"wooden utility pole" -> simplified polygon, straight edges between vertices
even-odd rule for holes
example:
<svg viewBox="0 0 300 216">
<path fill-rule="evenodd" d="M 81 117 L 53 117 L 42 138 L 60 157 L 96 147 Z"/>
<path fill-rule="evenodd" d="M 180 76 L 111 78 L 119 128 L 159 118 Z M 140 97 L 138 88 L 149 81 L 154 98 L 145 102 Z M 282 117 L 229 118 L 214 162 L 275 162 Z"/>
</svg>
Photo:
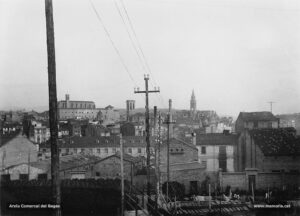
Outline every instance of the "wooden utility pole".
<svg viewBox="0 0 300 216">
<path fill-rule="evenodd" d="M 121 172 L 121 216 L 124 216 L 124 166 L 123 162 L 124 164 L 123 157 L 123 143 L 122 134 L 120 134 L 120 156 Z"/>
<path fill-rule="evenodd" d="M 158 191 L 156 186 L 158 181 L 158 171 L 157 160 L 158 156 L 157 151 L 158 153 L 157 148 L 157 142 L 158 144 L 157 139 L 157 106 L 154 106 L 154 128 L 153 126 L 154 130 L 154 136 L 156 140 L 155 145 L 155 177 L 156 185 L 155 183 L 156 190 L 155 203 L 155 207 L 157 211 L 157 205 L 158 195 Z"/>
<path fill-rule="evenodd" d="M 149 107 L 149 101 L 148 94 L 151 93 L 156 93 L 160 92 L 159 88 L 154 88 L 154 90 L 148 90 L 148 87 L 149 75 L 145 75 L 144 77 L 145 83 L 145 91 L 139 91 L 139 88 L 135 89 L 134 92 L 135 93 L 142 93 L 146 95 L 146 104 L 145 109 L 146 109 L 145 113 L 146 127 L 146 141 L 147 147 L 146 145 L 147 161 L 147 190 L 148 202 L 150 198 L 150 126 Z"/>
<path fill-rule="evenodd" d="M 160 165 L 160 155 L 161 139 L 161 115 L 159 112 L 158 123 L 158 142 L 157 151 L 158 149 L 157 155 L 158 155 L 157 159 L 158 175 L 158 186 L 157 184 L 159 194 L 160 194 L 161 188 L 161 180 Z"/>
<path fill-rule="evenodd" d="M 46 25 L 47 41 L 48 66 L 48 76 L 49 98 L 49 110 L 50 132 L 51 154 L 51 178 L 52 190 L 53 202 L 57 205 L 61 204 L 60 184 L 59 173 L 59 151 L 57 139 L 58 139 L 58 126 L 57 103 L 56 77 L 55 49 L 54 32 L 53 15 L 53 11 L 52 0 L 45 0 Z M 61 208 L 55 209 L 54 215 L 59 216 L 61 215 Z"/>
<path fill-rule="evenodd" d="M 167 180 L 166 189 L 167 201 L 169 198 L 169 189 L 170 173 L 170 158 L 169 160 L 170 154 L 170 135 L 171 137 L 170 130 L 171 132 L 170 128 L 171 124 L 173 124 L 176 122 L 172 120 L 171 110 L 172 106 L 172 101 L 173 100 L 169 99 L 169 111 L 167 119 L 168 120 L 163 123 L 167 124 L 168 128 L 167 135 Z"/>
</svg>

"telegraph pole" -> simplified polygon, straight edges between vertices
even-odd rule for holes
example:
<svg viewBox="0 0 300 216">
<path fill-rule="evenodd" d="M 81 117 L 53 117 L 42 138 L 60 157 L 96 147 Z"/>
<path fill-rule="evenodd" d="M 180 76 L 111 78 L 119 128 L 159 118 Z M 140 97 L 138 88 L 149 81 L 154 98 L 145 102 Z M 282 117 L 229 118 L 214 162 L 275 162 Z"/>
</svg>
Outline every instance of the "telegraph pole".
<svg viewBox="0 0 300 216">
<path fill-rule="evenodd" d="M 167 124 L 168 128 L 167 137 L 167 182 L 166 187 L 167 185 L 166 191 L 167 199 L 169 199 L 169 189 L 170 173 L 170 160 L 169 162 L 170 154 L 170 126 L 176 122 L 172 120 L 171 110 L 172 106 L 172 101 L 173 100 L 169 99 L 169 111 L 167 119 L 168 120 L 163 123 Z"/>
<path fill-rule="evenodd" d="M 48 77 L 49 99 L 49 115 L 50 127 L 51 159 L 51 178 L 52 190 L 53 202 L 58 205 L 62 204 L 61 203 L 60 185 L 59 172 L 59 150 L 57 141 L 58 137 L 58 126 L 57 103 L 56 77 L 55 49 L 54 32 L 53 15 L 53 11 L 52 0 L 45 0 L 46 25 L 47 41 L 48 66 Z M 58 208 L 54 210 L 54 215 L 59 216 L 61 215 L 61 210 L 62 209 Z"/>
<path fill-rule="evenodd" d="M 121 172 L 121 216 L 124 216 L 124 166 L 123 162 L 124 164 L 123 157 L 123 143 L 122 134 L 120 134 L 120 156 Z"/>
<path fill-rule="evenodd" d="M 147 147 L 146 145 L 147 161 L 147 190 L 148 202 L 149 204 L 150 192 L 150 126 L 149 107 L 149 101 L 148 94 L 151 93 L 156 93 L 160 92 L 159 88 L 156 88 L 155 86 L 154 90 L 149 90 L 148 87 L 149 75 L 144 75 L 145 85 L 145 89 L 144 91 L 140 91 L 139 88 L 135 89 L 134 88 L 134 93 L 142 93 L 146 95 L 146 104 L 145 109 L 146 109 L 145 113 L 146 127 L 146 139 Z"/>
<path fill-rule="evenodd" d="M 158 154 L 157 147 L 157 106 L 154 106 L 154 128 L 153 126 L 154 130 L 154 136 L 156 140 L 155 147 L 155 180 L 156 182 L 155 186 L 156 190 L 155 203 L 155 207 L 157 211 L 158 190 L 157 188 L 156 185 L 157 187 L 158 177 L 158 167 L 157 160 L 158 156 L 157 152 Z"/>
</svg>

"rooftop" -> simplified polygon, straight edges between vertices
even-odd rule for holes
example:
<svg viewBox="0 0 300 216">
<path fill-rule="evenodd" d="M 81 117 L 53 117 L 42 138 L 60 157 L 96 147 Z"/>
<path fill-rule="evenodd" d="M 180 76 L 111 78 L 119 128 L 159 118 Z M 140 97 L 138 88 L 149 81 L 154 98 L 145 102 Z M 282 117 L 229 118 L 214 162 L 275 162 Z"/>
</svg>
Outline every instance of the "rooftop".
<svg viewBox="0 0 300 216">
<path fill-rule="evenodd" d="M 296 156 L 296 155 L 300 156 L 300 138 L 295 136 L 296 130 L 293 128 L 278 128 L 274 129 L 257 129 L 249 131 L 249 132 L 254 139 L 256 146 L 257 144 L 262 151 L 264 155 L 269 156 Z"/>
<path fill-rule="evenodd" d="M 245 121 L 276 121 L 278 120 L 271 112 L 265 111 L 261 111 L 263 112 L 240 112 L 238 119 L 239 118 L 240 118 Z"/>
<path fill-rule="evenodd" d="M 196 144 L 199 145 L 236 145 L 237 143 L 238 136 L 234 134 L 228 134 L 228 135 L 220 133 L 201 134 L 198 134 L 197 132 L 196 140 Z"/>
<path fill-rule="evenodd" d="M 88 148 L 107 147 L 119 147 L 120 145 L 120 137 L 116 136 L 102 137 L 83 137 L 73 136 L 75 137 L 68 138 L 64 138 L 58 141 L 60 149 L 61 148 Z M 141 136 L 125 136 L 127 137 L 123 137 L 123 143 L 124 147 L 145 147 L 146 145 L 145 137 Z M 40 144 L 40 148 L 50 148 L 50 142 L 48 141 L 45 143 Z M 152 136 L 152 142 L 150 143 L 153 143 L 154 139 Z"/>
</svg>

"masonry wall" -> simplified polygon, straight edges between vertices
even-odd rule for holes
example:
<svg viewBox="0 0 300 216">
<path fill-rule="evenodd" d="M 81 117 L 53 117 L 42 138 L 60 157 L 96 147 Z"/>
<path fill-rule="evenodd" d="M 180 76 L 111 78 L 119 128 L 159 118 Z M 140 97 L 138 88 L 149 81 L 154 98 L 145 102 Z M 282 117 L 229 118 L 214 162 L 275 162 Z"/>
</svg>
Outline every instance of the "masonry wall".
<svg viewBox="0 0 300 216">
<path fill-rule="evenodd" d="M 185 187 L 185 193 L 187 194 L 191 193 L 190 192 L 191 181 L 197 181 L 198 189 L 199 192 L 201 188 L 201 184 L 208 176 L 212 184 L 216 184 L 217 182 L 218 177 L 216 173 L 208 172 L 207 172 L 202 169 L 187 169 L 185 170 L 170 171 L 170 178 L 172 181 L 176 181 L 184 185 Z M 167 181 L 167 173 L 163 172 L 161 173 L 161 177 L 162 183 L 163 183 Z"/>
<path fill-rule="evenodd" d="M 100 175 L 99 178 L 120 178 L 121 168 L 120 163 L 120 159 L 116 157 L 111 157 L 109 158 L 104 160 L 97 163 L 93 168 L 93 170 L 92 175 L 97 178 L 96 172 L 97 174 L 97 171 Z M 131 178 L 131 171 L 133 172 L 132 175 L 133 175 L 135 171 L 135 167 L 131 167 L 131 163 L 127 161 L 124 161 L 124 178 L 128 180 L 132 179 Z"/>
<path fill-rule="evenodd" d="M 266 189 L 274 187 L 281 189 L 285 187 L 292 186 L 300 186 L 300 173 L 287 173 L 281 172 L 283 173 L 261 172 L 252 173 L 242 172 L 236 172 L 234 173 L 220 173 L 220 184 L 222 188 L 226 188 L 226 186 L 231 186 L 232 190 L 239 189 L 244 190 L 248 190 L 249 186 L 248 178 L 249 174 L 254 174 L 256 177 L 256 188 L 254 189 Z"/>
<path fill-rule="evenodd" d="M 185 145 L 186 144 L 175 143 L 171 143 L 170 146 L 170 164 L 177 163 L 182 163 L 196 161 L 198 160 L 198 153 L 197 149 L 192 148 Z M 161 164 L 166 164 L 167 162 L 167 147 L 166 145 L 161 148 Z M 182 150 L 183 148 L 183 152 Z"/>
<path fill-rule="evenodd" d="M 207 171 L 210 172 L 217 172 L 219 169 L 219 146 L 213 145 L 201 145 L 201 146 L 197 146 L 198 150 L 198 159 L 200 163 L 206 163 Z M 227 145 L 226 147 L 227 167 L 227 171 L 230 172 L 234 172 L 236 169 L 236 152 L 235 154 L 236 149 L 237 148 L 231 145 Z M 202 155 L 201 148 L 203 147 L 207 148 L 206 149 L 206 153 Z"/>
<path fill-rule="evenodd" d="M 66 109 L 60 108 L 58 109 L 59 113 L 59 119 L 63 120 L 64 119 L 73 119 L 79 117 L 81 118 L 96 119 L 97 115 L 99 111 L 98 109 Z"/>
</svg>

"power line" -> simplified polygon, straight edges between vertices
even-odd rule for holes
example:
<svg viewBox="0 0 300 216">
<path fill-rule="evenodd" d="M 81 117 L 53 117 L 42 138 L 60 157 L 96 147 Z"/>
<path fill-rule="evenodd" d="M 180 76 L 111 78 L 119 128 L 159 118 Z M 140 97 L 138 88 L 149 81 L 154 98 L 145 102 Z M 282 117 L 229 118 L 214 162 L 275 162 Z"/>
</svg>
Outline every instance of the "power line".
<svg viewBox="0 0 300 216">
<path fill-rule="evenodd" d="M 125 27 L 127 33 L 130 39 L 132 45 L 138 57 L 143 68 L 146 73 L 147 73 L 147 70 L 146 69 L 142 58 L 138 51 L 138 50 L 135 44 L 131 35 L 127 26 L 124 18 L 120 10 L 119 5 L 118 5 L 116 0 L 115 1 L 114 0 L 115 6 L 120 16 Z"/>
<path fill-rule="evenodd" d="M 120 60 L 125 70 L 136 87 L 137 85 L 128 69 L 127 65 L 126 65 L 124 60 L 121 55 L 119 50 L 112 39 L 112 38 L 108 30 L 104 24 L 103 20 L 101 19 L 100 15 L 94 5 L 92 1 L 93 0 L 89 0 L 90 3 L 92 7 L 94 12 L 95 12 L 97 18 L 101 24 L 104 30 L 112 45 Z"/>
<path fill-rule="evenodd" d="M 154 85 L 158 86 L 155 78 L 151 70 L 146 57 L 144 53 L 141 45 L 139 41 L 135 30 L 124 3 L 123 0 L 120 0 L 122 7 L 124 11 L 129 24 L 132 32 L 136 41 L 137 45 L 137 46 L 139 50 L 142 55 L 142 58 L 140 55 L 137 50 L 135 45 L 134 46 L 137 53 L 142 63 L 144 61 L 143 68 L 145 63 L 146 68 L 151 75 L 154 81 Z M 166 107 L 164 100 L 161 94 L 159 94 L 161 101 L 164 107 Z M 119 9 L 118 9 L 121 16 L 125 25 L 126 25 L 122 15 L 121 14 Z M 130 37 L 133 44 L 134 44 L 134 43 L 131 36 Z M 127 27 L 126 29 L 129 35 L 129 33 Z"/>
</svg>

